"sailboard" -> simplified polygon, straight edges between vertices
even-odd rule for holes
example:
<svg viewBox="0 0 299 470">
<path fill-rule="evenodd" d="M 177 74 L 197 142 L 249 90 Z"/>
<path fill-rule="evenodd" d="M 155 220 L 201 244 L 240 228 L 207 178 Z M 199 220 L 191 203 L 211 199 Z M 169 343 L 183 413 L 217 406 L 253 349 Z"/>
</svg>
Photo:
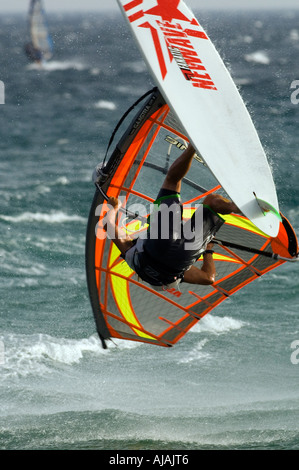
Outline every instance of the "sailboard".
<svg viewBox="0 0 299 470">
<path fill-rule="evenodd" d="M 103 225 L 109 196 L 122 199 L 123 207 L 118 216 L 117 224 L 134 238 L 147 229 L 148 215 L 169 167 L 187 146 L 189 139 L 180 121 L 156 87 L 125 114 L 126 118 L 116 127 L 121 136 L 114 148 L 110 139 L 111 155 L 107 152 L 102 178 L 97 185 L 90 211 L 86 236 L 86 271 L 89 294 L 97 331 L 105 349 L 112 338 L 128 340 L 166 347 L 172 347 L 205 315 L 243 287 L 286 262 L 298 260 L 298 244 L 295 232 L 286 218 L 281 214 L 278 234 L 274 237 L 265 234 L 244 215 L 225 215 L 225 221 L 214 240 L 214 257 L 217 275 L 215 283 L 211 286 L 180 284 L 180 290 L 173 289 L 161 291 L 153 290 L 150 285 L 142 282 L 122 258 L 118 249 L 105 232 Z M 227 194 L 212 173 L 201 156 L 197 155 L 193 160 L 191 168 L 182 183 L 181 195 L 184 209 L 183 216 L 186 221 L 190 218 L 196 206 L 210 193 Z M 200 268 L 202 263 L 200 258 L 195 265 Z"/>
<path fill-rule="evenodd" d="M 49 30 L 45 11 L 42 0 L 31 0 L 30 4 L 29 9 L 28 17 L 29 33 L 31 41 L 25 45 L 25 51 L 27 56 L 29 60 L 37 62 L 41 62 L 50 60 L 53 55 L 53 42 Z"/>
<path fill-rule="evenodd" d="M 240 94 L 220 56 L 206 32 L 183 0 L 117 0 L 129 27 L 155 82 L 166 101 L 173 110 L 193 145 L 201 155 L 211 171 L 230 197 L 245 215 L 262 231 L 272 237 L 276 237 L 281 223 L 276 189 L 266 155 L 252 120 Z"/>
</svg>

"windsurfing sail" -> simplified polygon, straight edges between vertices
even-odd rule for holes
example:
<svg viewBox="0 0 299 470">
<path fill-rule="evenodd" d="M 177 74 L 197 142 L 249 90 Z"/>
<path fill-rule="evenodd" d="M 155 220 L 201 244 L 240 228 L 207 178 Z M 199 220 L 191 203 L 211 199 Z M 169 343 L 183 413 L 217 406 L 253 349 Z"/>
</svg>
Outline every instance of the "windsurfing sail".
<svg viewBox="0 0 299 470">
<path fill-rule="evenodd" d="M 30 60 L 39 62 L 43 61 L 47 61 L 51 59 L 53 55 L 53 43 L 52 39 L 50 35 L 45 12 L 42 0 L 31 0 L 29 10 L 28 20 L 29 26 L 29 32 L 31 40 L 25 47 L 25 51 L 27 56 Z"/>
<path fill-rule="evenodd" d="M 282 214 L 278 235 L 273 238 L 260 231 L 247 217 L 233 214 L 225 216 L 225 223 L 217 233 L 214 246 L 214 257 L 217 275 L 215 283 L 211 286 L 180 284 L 180 290 L 154 291 L 149 284 L 142 282 L 122 258 L 119 251 L 103 229 L 103 218 L 107 210 L 107 198 L 113 196 L 122 199 L 124 209 L 119 214 L 117 223 L 135 238 L 147 229 L 148 215 L 169 167 L 187 146 L 190 139 L 158 90 L 154 89 L 140 104 L 137 112 L 128 124 L 129 113 L 119 129 L 125 128 L 122 136 L 103 167 L 103 177 L 96 189 L 89 216 L 86 239 L 86 268 L 88 288 L 98 334 L 105 348 L 108 339 L 117 338 L 167 347 L 173 346 L 203 317 L 227 298 L 264 274 L 278 267 L 286 261 L 298 260 L 298 243 L 294 230 Z M 202 157 L 196 154 L 189 173 L 183 180 L 181 194 L 184 207 L 184 219 L 189 220 L 197 204 L 209 193 L 227 194 L 212 174 Z M 200 267 L 203 262 L 200 258 L 195 265 Z"/>
</svg>

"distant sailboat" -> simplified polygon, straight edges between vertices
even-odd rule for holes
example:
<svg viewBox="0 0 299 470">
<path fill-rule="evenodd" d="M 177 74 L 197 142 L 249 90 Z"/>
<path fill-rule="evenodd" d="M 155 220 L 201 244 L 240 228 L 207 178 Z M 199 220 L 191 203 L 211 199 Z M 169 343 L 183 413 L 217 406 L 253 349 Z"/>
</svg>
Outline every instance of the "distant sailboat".
<svg viewBox="0 0 299 470">
<path fill-rule="evenodd" d="M 42 0 L 31 0 L 29 10 L 29 32 L 31 41 L 25 45 L 25 52 L 29 60 L 35 62 L 42 62 L 47 61 L 51 59 L 53 54 L 53 44 L 48 28 L 45 11 L 44 9 Z"/>
</svg>

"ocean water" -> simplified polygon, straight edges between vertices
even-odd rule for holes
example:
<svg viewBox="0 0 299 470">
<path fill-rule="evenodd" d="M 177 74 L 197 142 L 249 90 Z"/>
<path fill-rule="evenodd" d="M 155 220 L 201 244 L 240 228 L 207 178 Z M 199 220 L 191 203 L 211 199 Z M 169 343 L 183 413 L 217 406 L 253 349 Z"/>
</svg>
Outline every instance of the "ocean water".
<svg viewBox="0 0 299 470">
<path fill-rule="evenodd" d="M 42 68 L 28 64 L 22 50 L 26 37 L 26 17 L 4 15 L 0 20 L 0 79 L 5 83 L 5 104 L 0 106 L 0 290 L 0 448 L 4 450 L 77 450 L 81 449 L 115 451 L 178 450 L 233 450 L 299 450 L 299 313 L 298 264 L 286 264 L 243 289 L 208 315 L 172 349 L 167 349 L 117 340 L 104 351 L 97 336 L 88 296 L 85 274 L 85 232 L 94 189 L 91 180 L 92 169 L 103 157 L 110 135 L 122 114 L 138 97 L 154 85 L 121 15 L 108 16 L 87 14 L 76 15 L 50 15 L 49 22 L 55 48 L 54 58 Z M 278 12 L 198 12 L 197 16 L 212 38 L 230 70 L 250 111 L 269 159 L 277 189 L 281 209 L 299 234 L 298 152 L 299 142 L 299 105 L 293 82 L 299 79 L 299 12 L 285 11 Z"/>
</svg>

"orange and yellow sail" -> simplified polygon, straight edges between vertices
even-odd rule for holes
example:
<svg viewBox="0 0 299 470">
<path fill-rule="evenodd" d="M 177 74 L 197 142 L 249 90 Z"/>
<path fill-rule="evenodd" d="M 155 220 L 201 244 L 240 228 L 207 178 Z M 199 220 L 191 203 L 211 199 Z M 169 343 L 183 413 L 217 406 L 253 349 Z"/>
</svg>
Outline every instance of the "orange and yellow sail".
<svg viewBox="0 0 299 470">
<path fill-rule="evenodd" d="M 285 262 L 281 257 L 292 260 L 298 253 L 297 238 L 289 222 L 282 216 L 279 235 L 274 239 L 264 234 L 245 217 L 238 215 L 224 216 L 225 222 L 217 234 L 214 257 L 217 275 L 215 283 L 211 286 L 190 285 L 182 283 L 179 290 L 155 291 L 147 284 L 141 281 L 120 256 L 120 252 L 107 236 L 103 234 L 100 222 L 105 213 L 105 198 L 113 196 L 122 199 L 129 210 L 123 219 L 123 228 L 133 235 L 146 229 L 146 217 L 138 217 L 138 208 L 145 208 L 145 214 L 150 214 L 150 206 L 155 199 L 169 166 L 188 142 L 188 138 L 160 94 L 156 89 L 133 118 L 110 157 L 105 167 L 106 178 L 100 188 L 96 190 L 89 217 L 86 241 L 86 273 L 91 303 L 98 332 L 104 347 L 108 338 L 118 338 L 148 343 L 168 347 L 176 343 L 205 315 L 237 291 L 264 274 Z M 209 192 L 225 193 L 201 159 L 194 159 L 191 169 L 183 183 L 181 193 L 185 209 L 184 218 L 189 219 L 195 206 Z M 199 258 L 198 267 L 203 262 Z M 279 255 L 273 259 L 272 254 Z"/>
</svg>

